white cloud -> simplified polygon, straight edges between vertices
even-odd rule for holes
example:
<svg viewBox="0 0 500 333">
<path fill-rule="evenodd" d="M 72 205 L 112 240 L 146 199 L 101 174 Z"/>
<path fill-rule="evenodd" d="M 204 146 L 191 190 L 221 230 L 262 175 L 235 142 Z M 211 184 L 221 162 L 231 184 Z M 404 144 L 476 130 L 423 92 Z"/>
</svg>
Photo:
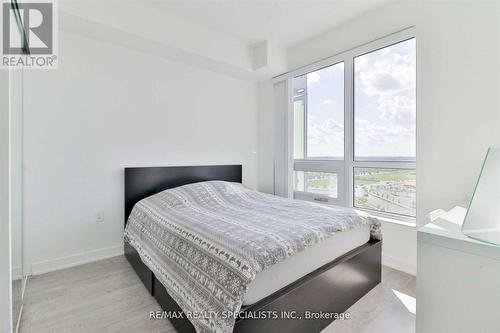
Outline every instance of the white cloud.
<svg viewBox="0 0 500 333">
<path fill-rule="evenodd" d="M 379 104 L 378 109 L 382 114 L 382 118 L 386 120 L 391 121 L 407 128 L 414 128 L 415 124 L 415 99 L 404 95 L 396 95 L 394 96 L 383 96 L 378 100 Z"/>
<path fill-rule="evenodd" d="M 325 121 L 319 121 L 313 116 L 309 116 L 308 123 L 308 156 L 342 156 L 344 147 L 343 145 L 344 139 L 344 125 L 332 119 L 328 119 Z"/>
<path fill-rule="evenodd" d="M 355 151 L 357 156 L 415 156 L 415 146 L 414 144 L 416 135 L 414 126 L 410 128 L 395 125 L 389 126 L 381 126 L 369 120 L 357 118 L 355 124 Z"/>
<path fill-rule="evenodd" d="M 356 79 L 360 81 L 359 83 L 364 94 L 375 99 L 377 104 L 377 109 L 380 113 L 381 120 L 409 129 L 415 126 L 415 72 L 415 57 L 408 54 L 400 54 L 390 48 L 386 48 L 378 52 L 370 53 L 356 59 Z"/>
<path fill-rule="evenodd" d="M 370 59 L 371 54 L 366 55 L 367 59 L 366 63 L 363 67 L 363 69 L 359 71 L 362 84 L 367 94 L 376 96 L 379 95 L 392 93 L 396 93 L 410 89 L 415 86 L 415 60 L 407 55 L 403 56 L 396 53 L 392 53 L 387 55 L 385 59 Z"/>
</svg>

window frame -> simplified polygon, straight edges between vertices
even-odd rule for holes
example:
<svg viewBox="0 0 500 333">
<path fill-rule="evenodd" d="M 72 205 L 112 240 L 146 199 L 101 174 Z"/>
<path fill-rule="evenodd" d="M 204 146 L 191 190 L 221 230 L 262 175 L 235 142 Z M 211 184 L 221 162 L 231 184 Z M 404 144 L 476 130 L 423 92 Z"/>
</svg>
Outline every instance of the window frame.
<svg viewBox="0 0 500 333">
<path fill-rule="evenodd" d="M 337 173 L 338 198 L 331 198 L 312 193 L 307 193 L 294 190 L 293 180 L 289 182 L 289 194 L 298 199 L 324 202 L 332 204 L 341 205 L 369 212 L 371 214 L 390 220 L 395 220 L 415 224 L 416 217 L 377 211 L 369 209 L 354 207 L 354 168 L 380 168 L 403 169 L 412 169 L 416 171 L 416 159 L 412 161 L 367 161 L 355 160 L 354 141 L 354 59 L 358 57 L 413 38 L 418 43 L 415 26 L 403 30 L 341 53 L 274 78 L 272 82 L 278 82 L 286 80 L 289 87 L 288 120 L 288 131 L 292 133 L 288 135 L 289 142 L 288 146 L 291 150 L 288 163 L 288 179 L 293 178 L 294 170 L 332 172 Z M 299 76 L 304 75 L 342 62 L 344 63 L 344 160 L 293 159 L 293 79 Z M 417 79 L 416 88 L 416 104 L 418 100 L 418 66 L 416 72 Z M 304 140 L 304 145 L 307 146 L 307 136 Z M 418 122 L 418 115 L 416 115 L 416 127 Z M 307 109 L 303 112 L 307 117 Z M 307 122 L 303 125 L 307 128 Z M 290 146 L 290 136 L 292 141 Z"/>
</svg>

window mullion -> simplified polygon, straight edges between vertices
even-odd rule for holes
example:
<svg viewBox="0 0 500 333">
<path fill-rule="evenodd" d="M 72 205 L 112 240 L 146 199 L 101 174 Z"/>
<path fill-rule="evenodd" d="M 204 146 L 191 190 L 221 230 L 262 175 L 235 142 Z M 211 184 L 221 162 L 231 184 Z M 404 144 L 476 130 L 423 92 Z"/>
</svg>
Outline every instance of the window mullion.
<svg viewBox="0 0 500 333">
<path fill-rule="evenodd" d="M 354 144 L 353 139 L 354 135 L 353 112 L 353 69 L 353 60 L 349 53 L 344 60 L 344 66 L 345 70 L 344 75 L 344 145 L 345 151 L 344 155 L 345 165 L 345 180 L 344 178 L 345 186 L 344 192 L 345 200 L 345 204 L 348 208 L 353 206 L 353 152 Z"/>
<path fill-rule="evenodd" d="M 374 168 L 388 168 L 409 169 L 416 169 L 416 162 L 410 161 L 353 161 L 352 167 Z"/>
<path fill-rule="evenodd" d="M 304 133 L 303 144 L 304 145 L 303 150 L 304 154 L 303 158 L 306 159 L 308 158 L 308 153 L 307 149 L 308 143 L 307 144 L 308 136 L 308 125 L 307 121 L 308 117 L 308 97 L 307 78 L 307 74 L 305 77 L 304 98 L 304 118 L 303 122 L 304 126 L 303 133 Z"/>
</svg>

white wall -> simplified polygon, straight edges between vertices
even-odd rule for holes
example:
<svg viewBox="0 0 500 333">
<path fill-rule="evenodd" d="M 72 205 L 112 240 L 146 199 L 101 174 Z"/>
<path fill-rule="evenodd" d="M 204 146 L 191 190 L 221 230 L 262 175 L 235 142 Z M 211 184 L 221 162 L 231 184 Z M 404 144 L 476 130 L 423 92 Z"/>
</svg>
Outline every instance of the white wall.
<svg viewBox="0 0 500 333">
<path fill-rule="evenodd" d="M 500 144 L 500 2 L 463 2 L 413 1 L 390 4 L 346 24 L 334 28 L 318 36 L 288 49 L 289 70 L 306 65 L 411 26 L 416 25 L 417 34 L 417 224 L 426 224 L 426 214 L 436 208 L 448 209 L 469 198 L 487 148 Z M 387 263 L 405 270 L 416 267 L 416 229 L 385 224 L 384 255 Z M 259 136 L 267 136 L 266 127 L 261 126 Z M 393 264 L 402 260 L 402 265 Z"/>
<path fill-rule="evenodd" d="M 252 187 L 257 187 L 257 84 L 141 53 L 133 50 L 73 34 L 62 32 L 60 36 L 60 69 L 49 71 L 26 71 L 24 79 L 24 144 L 25 148 L 24 209 L 26 244 L 26 264 L 31 265 L 34 274 L 85 261 L 121 253 L 123 233 L 123 168 L 127 166 L 153 166 L 243 163 L 243 182 Z M 97 211 L 104 212 L 104 223 L 95 223 Z"/>
</svg>

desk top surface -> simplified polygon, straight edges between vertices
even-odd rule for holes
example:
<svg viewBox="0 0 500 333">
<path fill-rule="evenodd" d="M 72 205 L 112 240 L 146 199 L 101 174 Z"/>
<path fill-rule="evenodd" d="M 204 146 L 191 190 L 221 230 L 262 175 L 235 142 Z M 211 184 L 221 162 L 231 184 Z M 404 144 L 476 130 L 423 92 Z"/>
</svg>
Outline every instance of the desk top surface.
<svg viewBox="0 0 500 333">
<path fill-rule="evenodd" d="M 427 243 L 473 254 L 489 257 L 500 261 L 500 246 L 480 241 L 469 237 L 463 234 L 461 230 L 462 226 L 467 210 L 465 207 L 457 206 L 437 217 L 433 222 L 429 223 L 418 229 L 418 241 Z"/>
</svg>

